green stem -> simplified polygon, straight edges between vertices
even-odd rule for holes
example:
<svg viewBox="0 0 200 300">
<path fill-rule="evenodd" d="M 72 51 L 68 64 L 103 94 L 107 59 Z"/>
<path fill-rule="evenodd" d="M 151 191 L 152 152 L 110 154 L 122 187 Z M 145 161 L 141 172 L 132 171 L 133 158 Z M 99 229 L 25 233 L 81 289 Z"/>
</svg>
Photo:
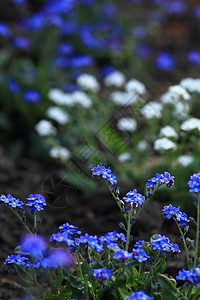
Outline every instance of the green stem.
<svg viewBox="0 0 200 300">
<path fill-rule="evenodd" d="M 33 214 L 34 222 L 34 234 L 37 235 L 37 211 L 34 211 L 34 216 Z"/>
<path fill-rule="evenodd" d="M 89 299 L 89 295 L 87 281 L 85 283 L 84 276 L 83 275 L 81 266 L 79 260 L 78 255 L 76 255 L 78 264 L 78 267 L 80 275 L 81 280 L 83 281 L 85 285 L 85 290 L 84 288 L 85 292 L 86 299 Z"/>
<path fill-rule="evenodd" d="M 190 269 L 189 258 L 188 250 L 186 242 L 185 237 L 181 228 L 178 222 L 175 218 L 173 218 L 178 228 L 180 233 L 183 240 L 185 250 L 186 256 L 187 261 L 188 269 Z"/>
<path fill-rule="evenodd" d="M 45 292 L 48 292 L 45 288 L 40 285 L 24 268 L 22 269 L 27 276 L 42 290 Z"/>
<path fill-rule="evenodd" d="M 127 232 L 126 241 L 125 250 L 128 251 L 130 240 L 130 235 L 132 226 L 131 221 L 132 213 L 133 209 L 132 205 L 128 216 L 127 227 Z"/>
<path fill-rule="evenodd" d="M 197 260 L 198 253 L 199 241 L 199 233 L 200 217 L 199 219 L 200 211 L 200 199 L 198 196 L 197 202 L 198 200 L 197 209 L 197 224 L 196 237 L 195 252 L 194 264 L 194 268 L 196 268 Z"/>
<path fill-rule="evenodd" d="M 23 221 L 21 217 L 19 215 L 13 208 L 8 205 L 7 205 L 17 217 L 26 229 L 32 236 L 33 234 L 29 228 Z"/>
</svg>

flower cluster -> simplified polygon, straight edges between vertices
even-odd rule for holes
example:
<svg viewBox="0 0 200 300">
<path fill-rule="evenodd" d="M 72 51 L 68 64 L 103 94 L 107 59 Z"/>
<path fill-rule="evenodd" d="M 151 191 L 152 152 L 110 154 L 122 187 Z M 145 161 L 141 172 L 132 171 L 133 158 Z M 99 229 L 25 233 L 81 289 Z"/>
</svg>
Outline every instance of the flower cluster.
<svg viewBox="0 0 200 300">
<path fill-rule="evenodd" d="M 150 258 L 150 256 L 148 256 L 144 250 L 145 249 L 138 248 L 134 248 L 132 249 L 134 258 L 140 263 L 142 262 L 146 262 L 148 258 Z"/>
<path fill-rule="evenodd" d="M 47 205 L 45 201 L 45 199 L 42 195 L 38 194 L 32 195 L 34 194 L 30 194 L 28 198 L 27 197 L 28 203 L 26 204 L 29 208 L 29 210 L 34 211 L 40 211 L 45 209 L 42 207 Z"/>
<path fill-rule="evenodd" d="M 168 252 L 179 253 L 180 251 L 178 245 L 170 242 L 169 238 L 164 235 L 163 236 L 159 234 L 154 236 L 151 242 L 152 249 L 156 251 L 164 252 Z"/>
<path fill-rule="evenodd" d="M 13 208 L 17 208 L 24 209 L 23 207 L 24 203 L 20 200 L 15 198 L 9 194 L 6 196 L 2 194 L 0 198 L 0 202 L 1 201 L 6 204 L 12 207 Z"/>
<path fill-rule="evenodd" d="M 102 243 L 104 242 L 106 243 L 106 247 L 109 249 L 116 250 L 117 247 L 119 242 L 126 242 L 126 238 L 124 234 L 122 233 L 120 233 L 120 234 L 115 231 L 113 232 L 109 232 L 103 236 L 102 235 L 99 239 Z"/>
<path fill-rule="evenodd" d="M 200 265 L 196 265 L 198 266 L 194 269 L 187 270 L 183 269 L 179 271 L 178 276 L 176 276 L 176 279 L 179 280 L 188 282 L 193 284 L 197 284 L 200 285 Z"/>
<path fill-rule="evenodd" d="M 121 250 L 120 251 L 116 251 L 114 254 L 113 259 L 119 260 L 119 261 L 124 263 L 127 259 L 133 258 L 133 254 L 128 252 L 129 251 Z"/>
<path fill-rule="evenodd" d="M 190 176 L 190 180 L 188 181 L 189 189 L 190 187 L 189 192 L 194 193 L 199 193 L 200 195 L 200 173 L 195 173 L 197 174 L 194 174 Z"/>
<path fill-rule="evenodd" d="M 129 300 L 149 300 L 153 299 L 142 291 L 138 291 L 133 293 L 129 296 Z"/>
<path fill-rule="evenodd" d="M 97 176 L 102 176 L 103 179 L 107 179 L 110 183 L 112 185 L 117 183 L 116 176 L 113 174 L 112 173 L 111 169 L 109 168 L 106 169 L 104 166 L 99 166 L 98 164 L 98 166 L 93 168 L 92 170 L 92 172 L 93 170 L 92 175 Z"/>
<path fill-rule="evenodd" d="M 157 173 L 156 176 L 148 180 L 148 183 L 147 181 L 146 186 L 148 191 L 153 190 L 157 187 L 161 185 L 166 184 L 167 187 L 171 188 L 174 184 L 174 176 L 171 176 L 170 173 L 166 172 L 163 174 L 161 174 Z"/>
<path fill-rule="evenodd" d="M 163 209 L 163 214 L 167 217 L 165 218 L 169 219 L 173 217 L 177 220 L 180 226 L 185 226 L 190 221 L 187 219 L 187 215 L 183 212 L 180 211 L 180 207 L 176 208 L 177 207 L 174 207 L 170 204 L 169 206 L 165 206 Z"/>
<path fill-rule="evenodd" d="M 123 196 L 123 200 L 128 203 L 132 203 L 136 206 L 134 207 L 138 207 L 140 208 L 145 202 L 145 198 L 142 194 L 138 193 L 136 189 L 135 189 L 131 191 L 126 194 L 124 198 Z"/>
<path fill-rule="evenodd" d="M 112 272 L 108 269 L 102 268 L 98 268 L 100 269 L 92 269 L 92 272 L 93 276 L 97 278 L 102 280 L 107 279 L 108 279 L 112 276 Z"/>
</svg>

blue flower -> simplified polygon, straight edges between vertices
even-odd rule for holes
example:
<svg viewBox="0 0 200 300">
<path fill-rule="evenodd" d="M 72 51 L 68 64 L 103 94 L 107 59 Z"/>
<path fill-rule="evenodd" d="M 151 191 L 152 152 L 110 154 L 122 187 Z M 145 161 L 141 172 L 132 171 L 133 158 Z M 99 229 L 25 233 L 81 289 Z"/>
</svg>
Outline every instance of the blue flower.
<svg viewBox="0 0 200 300">
<path fill-rule="evenodd" d="M 166 52 L 162 52 L 160 53 L 159 53 L 156 59 L 155 64 L 158 69 L 165 71 L 173 71 L 175 66 L 174 60 L 172 55 Z"/>
<path fill-rule="evenodd" d="M 99 279 L 108 279 L 112 276 L 112 272 L 108 269 L 102 268 L 98 268 L 100 269 L 92 269 L 92 272 L 93 276 Z"/>
<path fill-rule="evenodd" d="M 29 39 L 22 37 L 17 37 L 13 39 L 12 43 L 15 48 L 19 48 L 19 49 L 27 51 L 27 49 L 28 51 L 31 45 L 31 43 Z"/>
<path fill-rule="evenodd" d="M 106 179 L 111 183 L 109 184 L 113 185 L 117 183 L 116 176 L 113 174 L 112 173 L 111 169 L 109 168 L 106 169 L 104 166 L 99 166 L 98 164 L 98 166 L 93 168 L 92 171 L 92 175 L 97 176 L 102 176 L 102 178 Z"/>
<path fill-rule="evenodd" d="M 68 245 L 66 246 L 72 247 L 70 246 L 75 246 L 75 244 L 74 240 L 72 240 L 68 233 L 64 232 L 63 233 L 59 232 L 57 233 L 53 233 L 50 238 L 50 240 L 49 238 L 50 242 L 55 242 L 53 241 L 60 242 L 64 242 Z"/>
<path fill-rule="evenodd" d="M 45 199 L 42 195 L 38 194 L 32 195 L 34 194 L 30 194 L 28 198 L 27 197 L 28 203 L 25 205 L 29 206 L 29 210 L 34 211 L 40 211 L 45 209 L 42 207 L 47 205 L 45 201 Z"/>
<path fill-rule="evenodd" d="M 178 280 L 185 281 L 189 281 L 191 283 L 195 283 L 196 279 L 195 277 L 196 277 L 194 272 L 193 269 L 189 270 L 189 271 L 184 269 L 183 268 L 181 272 L 180 270 L 177 277 L 176 275 L 176 279 Z"/>
<path fill-rule="evenodd" d="M 2 36 L 6 38 L 8 38 L 12 35 L 11 30 L 7 27 L 8 26 L 3 23 L 0 23 L 0 36 Z"/>
<path fill-rule="evenodd" d="M 179 209 L 181 207 L 175 208 L 177 207 L 174 207 L 170 204 L 169 206 L 165 206 L 163 209 L 163 212 L 167 219 L 170 219 L 171 218 L 180 212 Z"/>
<path fill-rule="evenodd" d="M 169 238 L 164 235 L 163 236 L 159 234 L 155 236 L 154 237 L 151 243 L 152 249 L 156 251 L 165 252 L 172 252 L 179 253 L 180 251 L 178 245 L 171 243 L 170 242 Z"/>
<path fill-rule="evenodd" d="M 149 300 L 153 299 L 142 291 L 138 291 L 133 293 L 129 296 L 129 300 Z"/>
<path fill-rule="evenodd" d="M 145 198 L 142 194 L 138 193 L 136 189 L 135 189 L 132 191 L 128 192 L 125 196 L 124 198 L 123 196 L 123 200 L 128 203 L 134 203 L 135 206 L 140 208 L 145 202 Z"/>
<path fill-rule="evenodd" d="M 18 6 L 22 6 L 26 4 L 27 0 L 11 0 L 14 4 Z"/>
<path fill-rule="evenodd" d="M 200 173 L 196 173 L 190 176 L 190 180 L 188 181 L 189 189 L 190 187 L 189 192 L 193 193 L 197 193 L 200 194 Z"/>
<path fill-rule="evenodd" d="M 200 6 L 196 6 L 193 10 L 193 14 L 199 19 L 200 19 Z"/>
<path fill-rule="evenodd" d="M 148 180 L 147 184 L 146 182 L 146 187 L 150 195 L 153 195 L 149 192 L 152 191 L 156 188 L 161 185 L 166 184 L 167 187 L 170 188 L 174 185 L 174 176 L 171 176 L 170 173 L 166 172 L 163 174 L 161 174 L 157 173 L 156 176 Z"/>
<path fill-rule="evenodd" d="M 71 255 L 64 249 L 56 249 L 47 254 L 49 255 L 41 260 L 41 267 L 46 268 L 52 269 L 61 268 L 65 268 L 71 266 L 73 261 Z"/>
<path fill-rule="evenodd" d="M 145 249 L 135 248 L 131 251 L 133 251 L 133 256 L 139 263 L 144 262 L 146 262 L 148 258 L 150 258 L 150 256 L 148 256 L 144 250 Z"/>
<path fill-rule="evenodd" d="M 7 204 L 13 208 L 23 208 L 24 203 L 20 200 L 15 198 L 9 194 L 7 196 L 3 195 L 1 195 L 0 200 L 6 204 Z"/>
<path fill-rule="evenodd" d="M 121 250 L 120 251 L 116 251 L 114 254 L 113 259 L 114 259 L 124 262 L 128 259 L 132 258 L 133 256 L 133 254 L 128 252 L 129 251 Z"/>
<path fill-rule="evenodd" d="M 145 242 L 144 240 L 139 240 L 141 241 L 136 242 L 134 246 L 135 248 L 136 249 L 141 248 Z"/>
<path fill-rule="evenodd" d="M 75 234 L 79 234 L 80 236 L 81 232 L 82 231 L 77 231 L 77 227 L 73 226 L 75 225 L 71 225 L 68 223 L 66 223 L 61 226 L 59 226 L 59 229 L 68 234 L 74 235 Z"/>
<path fill-rule="evenodd" d="M 12 79 L 11 78 L 8 82 L 8 88 L 11 93 L 15 94 L 19 92 L 20 88 L 17 82 Z"/>
<path fill-rule="evenodd" d="M 65 56 L 71 55 L 74 51 L 74 47 L 70 44 L 68 43 L 62 43 L 61 45 L 60 43 L 57 49 L 57 51 L 58 55 Z"/>
<path fill-rule="evenodd" d="M 37 235 L 35 236 L 31 235 L 28 235 L 24 236 L 20 244 L 20 251 L 27 253 L 33 257 L 40 257 L 45 253 L 47 249 L 47 245 L 43 237 Z"/>
<path fill-rule="evenodd" d="M 13 264 L 20 265 L 24 266 L 25 265 L 27 260 L 29 259 L 25 257 L 20 255 L 19 253 L 18 255 L 14 255 L 8 256 L 4 263 L 4 264 L 8 265 L 6 264 Z"/>
<path fill-rule="evenodd" d="M 33 90 L 29 90 L 25 92 L 24 91 L 23 98 L 26 101 L 24 102 L 31 103 L 36 103 L 40 102 L 41 98 L 40 94 L 37 91 Z"/>
</svg>

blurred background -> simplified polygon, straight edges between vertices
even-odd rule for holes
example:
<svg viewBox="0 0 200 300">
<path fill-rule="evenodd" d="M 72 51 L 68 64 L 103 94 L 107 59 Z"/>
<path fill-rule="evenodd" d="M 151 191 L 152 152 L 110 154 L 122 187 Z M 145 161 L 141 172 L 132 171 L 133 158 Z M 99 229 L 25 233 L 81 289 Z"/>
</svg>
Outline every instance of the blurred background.
<svg viewBox="0 0 200 300">
<path fill-rule="evenodd" d="M 200 170 L 200 145 L 199 141 L 200 123 L 200 75 L 200 1 L 170 0 L 19 0 L 0 0 L 0 185 L 2 194 L 9 194 L 24 201 L 30 193 L 38 193 L 44 196 L 48 205 L 43 215 L 43 220 L 39 231 L 47 237 L 63 223 L 68 222 L 91 234 L 104 234 L 117 229 L 122 217 L 109 194 L 105 183 L 91 177 L 91 168 L 99 164 L 111 168 L 118 179 L 122 197 L 130 190 L 137 188 L 139 192 L 146 194 L 145 182 L 157 173 L 168 171 L 175 176 L 175 185 L 173 190 L 161 189 L 144 211 L 134 228 L 134 241 L 140 238 L 149 240 L 151 235 L 159 232 L 178 239 L 176 228 L 163 220 L 161 210 L 165 204 L 181 205 L 181 209 L 193 217 L 195 211 L 188 190 L 187 182 L 192 174 Z M 3 264 L 7 256 L 12 254 L 15 247 L 19 242 L 24 229 L 4 206 L 0 215 L 0 224 L 3 229 L 0 234 L 1 248 L 0 299 L 17 299 L 23 292 L 23 287 L 14 274 L 7 273 Z M 175 268 L 172 262 L 170 272 Z"/>
</svg>

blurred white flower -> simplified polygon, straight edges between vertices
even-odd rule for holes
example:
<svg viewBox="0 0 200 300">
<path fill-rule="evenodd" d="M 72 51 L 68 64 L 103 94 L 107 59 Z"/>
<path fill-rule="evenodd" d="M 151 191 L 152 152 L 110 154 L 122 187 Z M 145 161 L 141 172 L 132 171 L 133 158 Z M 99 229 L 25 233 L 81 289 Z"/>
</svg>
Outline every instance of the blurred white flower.
<svg viewBox="0 0 200 300">
<path fill-rule="evenodd" d="M 162 105 L 160 103 L 154 102 L 150 102 L 144 106 L 141 110 L 142 113 L 146 119 L 159 118 L 161 117 Z"/>
<path fill-rule="evenodd" d="M 41 120 L 40 122 L 35 125 L 35 129 L 40 136 L 46 136 L 56 133 L 56 131 L 55 127 L 51 124 L 52 123 L 46 120 Z"/>
<path fill-rule="evenodd" d="M 131 156 L 130 153 L 123 153 L 118 156 L 118 161 L 122 163 L 130 160 Z"/>
<path fill-rule="evenodd" d="M 183 155 L 181 156 L 177 159 L 178 163 L 185 167 L 191 164 L 194 160 L 194 158 L 190 155 Z"/>
<path fill-rule="evenodd" d="M 177 138 L 178 136 L 178 135 L 173 127 L 172 127 L 168 125 L 164 127 L 160 130 L 160 134 L 159 134 L 160 136 L 171 137 Z"/>
<path fill-rule="evenodd" d="M 181 124 L 180 129 L 181 129 L 185 131 L 189 131 L 195 129 L 196 129 L 200 130 L 200 119 L 196 118 L 192 118 L 190 119 L 189 119 L 185 121 Z"/>
<path fill-rule="evenodd" d="M 64 160 L 68 160 L 70 157 L 70 153 L 68 149 L 64 147 L 60 146 L 56 146 L 52 148 L 51 147 L 49 154 L 52 158 L 58 158 Z"/>
<path fill-rule="evenodd" d="M 130 82 L 129 80 L 125 86 L 125 90 L 128 92 L 133 92 L 137 94 L 144 94 L 146 92 L 146 88 L 145 88 L 144 84 L 139 81 L 135 79 L 131 79 Z"/>
<path fill-rule="evenodd" d="M 132 118 L 121 118 L 118 122 L 117 126 L 120 130 L 125 131 L 135 131 L 137 127 L 137 122 Z"/>
<path fill-rule="evenodd" d="M 177 119 L 182 120 L 186 119 L 188 117 L 189 109 L 189 105 L 187 103 L 179 102 L 175 102 L 174 105 L 175 109 L 174 111 L 174 115 L 175 115 Z"/>
<path fill-rule="evenodd" d="M 95 92 L 98 92 L 100 90 L 100 86 L 98 82 L 94 76 L 87 74 L 81 74 L 77 79 L 77 84 L 82 88 L 87 90 L 91 90 Z"/>
<path fill-rule="evenodd" d="M 183 79 L 180 83 L 181 87 L 182 86 L 190 92 L 196 92 L 200 93 L 200 80 L 199 78 L 195 79 L 191 78 L 185 78 L 187 79 Z"/>
<path fill-rule="evenodd" d="M 73 103 L 77 103 L 84 107 L 85 108 L 90 108 L 92 105 L 92 101 L 90 97 L 82 91 L 76 91 L 71 94 Z"/>
<path fill-rule="evenodd" d="M 175 143 L 165 137 L 164 138 L 158 139 L 157 139 L 154 144 L 154 149 L 157 150 L 165 150 L 176 149 L 177 147 Z"/>
<path fill-rule="evenodd" d="M 190 95 L 185 88 L 179 85 L 177 85 L 169 87 L 169 92 L 172 94 L 173 100 L 179 100 L 181 98 L 186 101 L 187 101 L 191 100 L 191 96 Z"/>
<path fill-rule="evenodd" d="M 129 93 L 118 91 L 114 91 L 116 92 L 112 92 L 110 96 L 112 101 L 116 104 L 119 105 L 128 106 L 137 102 L 139 98 L 137 97 L 139 96 L 134 93 Z"/>
<path fill-rule="evenodd" d="M 138 144 L 137 147 L 138 151 L 143 152 L 147 150 L 149 145 L 148 144 L 145 140 L 141 140 Z"/>
<path fill-rule="evenodd" d="M 125 82 L 125 78 L 124 74 L 118 71 L 114 71 L 105 76 L 104 81 L 105 86 L 110 87 L 110 86 L 121 87 L 123 86 Z"/>
<path fill-rule="evenodd" d="M 50 118 L 56 121 L 60 124 L 64 124 L 68 121 L 68 117 L 67 113 L 64 112 L 61 108 L 57 107 L 51 107 L 46 111 L 46 115 Z"/>
<path fill-rule="evenodd" d="M 63 92 L 62 90 L 58 89 L 51 89 L 48 94 L 48 97 L 57 104 L 60 105 L 65 105 L 69 106 L 73 105 L 72 99 L 71 96 Z"/>
</svg>

